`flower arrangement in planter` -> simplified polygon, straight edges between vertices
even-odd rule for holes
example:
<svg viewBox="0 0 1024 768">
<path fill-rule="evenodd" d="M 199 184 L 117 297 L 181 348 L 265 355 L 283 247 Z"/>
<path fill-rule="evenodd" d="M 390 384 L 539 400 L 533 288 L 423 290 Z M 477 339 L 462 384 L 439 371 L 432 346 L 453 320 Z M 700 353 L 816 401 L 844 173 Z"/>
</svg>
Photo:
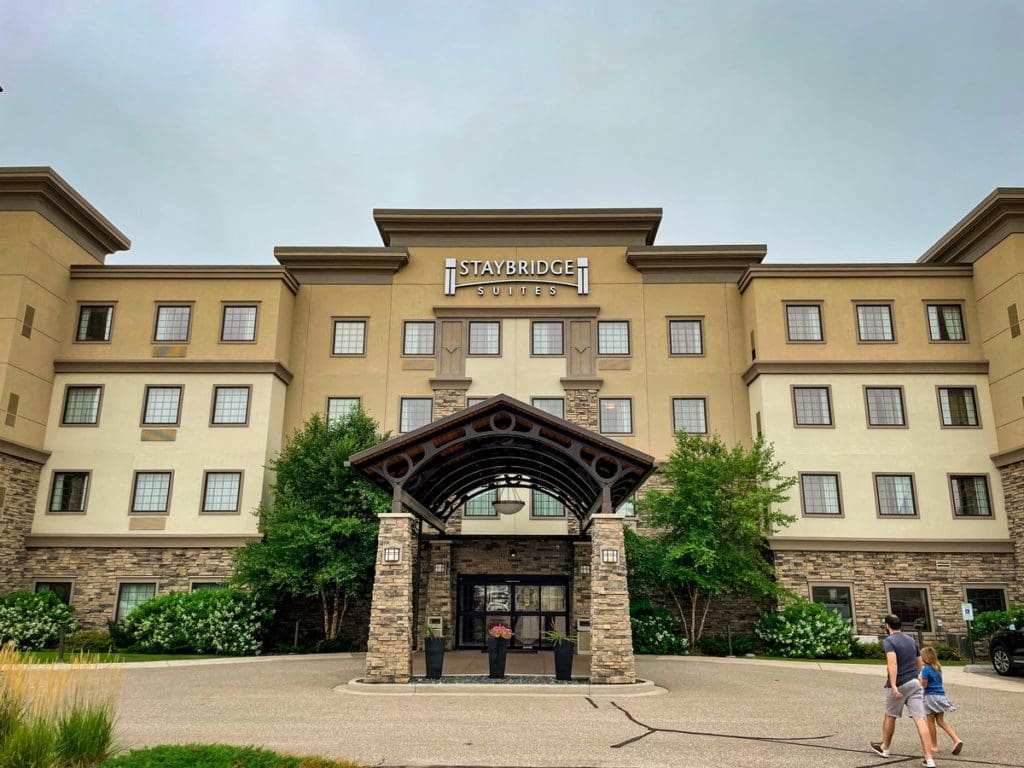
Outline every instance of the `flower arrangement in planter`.
<svg viewBox="0 0 1024 768">
<path fill-rule="evenodd" d="M 555 674 L 556 680 L 568 681 L 572 679 L 572 667 L 577 637 L 555 630 L 551 630 L 544 633 L 545 638 L 551 642 L 553 646 L 555 665 Z"/>
<path fill-rule="evenodd" d="M 498 624 L 489 628 L 487 642 L 489 669 L 489 678 L 503 679 L 505 675 L 505 669 L 508 644 L 514 633 L 507 625 Z"/>
</svg>

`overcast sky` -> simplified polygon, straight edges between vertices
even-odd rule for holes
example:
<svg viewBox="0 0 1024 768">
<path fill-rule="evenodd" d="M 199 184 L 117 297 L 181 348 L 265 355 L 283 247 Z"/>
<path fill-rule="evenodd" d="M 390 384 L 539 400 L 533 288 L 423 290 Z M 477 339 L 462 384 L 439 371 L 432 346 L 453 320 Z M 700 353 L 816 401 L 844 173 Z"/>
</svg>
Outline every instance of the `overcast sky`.
<svg viewBox="0 0 1024 768">
<path fill-rule="evenodd" d="M 268 263 L 275 245 L 380 245 L 370 211 L 375 207 L 664 207 L 659 244 L 768 243 L 768 262 L 911 261 L 996 186 L 1024 186 L 1024 0 L 833 2 L 417 2 L 67 2 L 0 0 L 0 165 L 51 165 L 133 240 L 133 248 L 110 263 Z"/>
</svg>

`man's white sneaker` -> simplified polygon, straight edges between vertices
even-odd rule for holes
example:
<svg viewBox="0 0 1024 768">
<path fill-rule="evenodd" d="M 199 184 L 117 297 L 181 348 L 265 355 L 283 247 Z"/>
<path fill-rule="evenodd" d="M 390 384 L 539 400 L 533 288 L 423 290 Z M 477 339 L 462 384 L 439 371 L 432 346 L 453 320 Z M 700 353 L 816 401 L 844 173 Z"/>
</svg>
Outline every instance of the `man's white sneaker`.
<svg viewBox="0 0 1024 768">
<path fill-rule="evenodd" d="M 888 758 L 890 754 L 888 749 L 883 749 L 881 742 L 870 742 L 870 748 L 879 756 Z"/>
</svg>

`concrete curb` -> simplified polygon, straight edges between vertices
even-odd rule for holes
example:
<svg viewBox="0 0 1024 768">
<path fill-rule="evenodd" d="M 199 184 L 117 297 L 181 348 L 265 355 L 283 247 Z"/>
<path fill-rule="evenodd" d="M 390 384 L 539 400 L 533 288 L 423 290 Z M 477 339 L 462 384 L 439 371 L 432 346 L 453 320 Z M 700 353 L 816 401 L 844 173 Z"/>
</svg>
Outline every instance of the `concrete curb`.
<svg viewBox="0 0 1024 768">
<path fill-rule="evenodd" d="M 604 699 L 662 695 L 669 691 L 648 680 L 641 680 L 631 685 L 615 685 L 583 684 L 559 686 L 552 684 L 521 684 L 419 683 L 398 684 L 382 683 L 367 683 L 358 678 L 333 688 L 334 692 L 364 696 L 409 696 L 413 695 L 458 696 L 466 695 L 479 696 L 580 696 Z"/>
<path fill-rule="evenodd" d="M 113 662 L 89 664 L 61 663 L 33 663 L 22 665 L 0 665 L 0 670 L 8 670 L 15 667 L 42 670 L 65 670 L 144 669 L 186 667 L 232 664 L 253 664 L 277 662 L 293 662 L 317 660 L 336 660 L 353 658 L 358 654 L 348 653 L 333 653 L 331 654 L 315 654 L 270 656 L 232 657 L 200 659 L 190 659 L 132 662 Z"/>
</svg>

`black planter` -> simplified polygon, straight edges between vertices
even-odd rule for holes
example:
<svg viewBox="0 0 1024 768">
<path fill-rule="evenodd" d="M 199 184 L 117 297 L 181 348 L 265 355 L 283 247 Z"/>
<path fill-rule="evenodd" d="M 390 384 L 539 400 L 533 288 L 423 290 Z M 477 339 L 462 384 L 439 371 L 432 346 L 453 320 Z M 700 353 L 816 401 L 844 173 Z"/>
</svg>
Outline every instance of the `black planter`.
<svg viewBox="0 0 1024 768">
<path fill-rule="evenodd" d="M 506 658 L 508 645 L 509 640 L 502 638 L 488 637 L 487 642 L 489 669 L 489 678 L 503 679 L 505 675 Z"/>
<path fill-rule="evenodd" d="M 445 647 L 445 638 L 441 637 L 428 637 L 424 639 L 426 673 L 426 677 L 432 679 L 440 679 L 442 675 L 443 663 Z"/>
<path fill-rule="evenodd" d="M 571 680 L 572 676 L 572 667 L 575 649 L 574 643 L 567 641 L 563 641 L 554 646 L 555 676 L 557 680 Z"/>
</svg>

